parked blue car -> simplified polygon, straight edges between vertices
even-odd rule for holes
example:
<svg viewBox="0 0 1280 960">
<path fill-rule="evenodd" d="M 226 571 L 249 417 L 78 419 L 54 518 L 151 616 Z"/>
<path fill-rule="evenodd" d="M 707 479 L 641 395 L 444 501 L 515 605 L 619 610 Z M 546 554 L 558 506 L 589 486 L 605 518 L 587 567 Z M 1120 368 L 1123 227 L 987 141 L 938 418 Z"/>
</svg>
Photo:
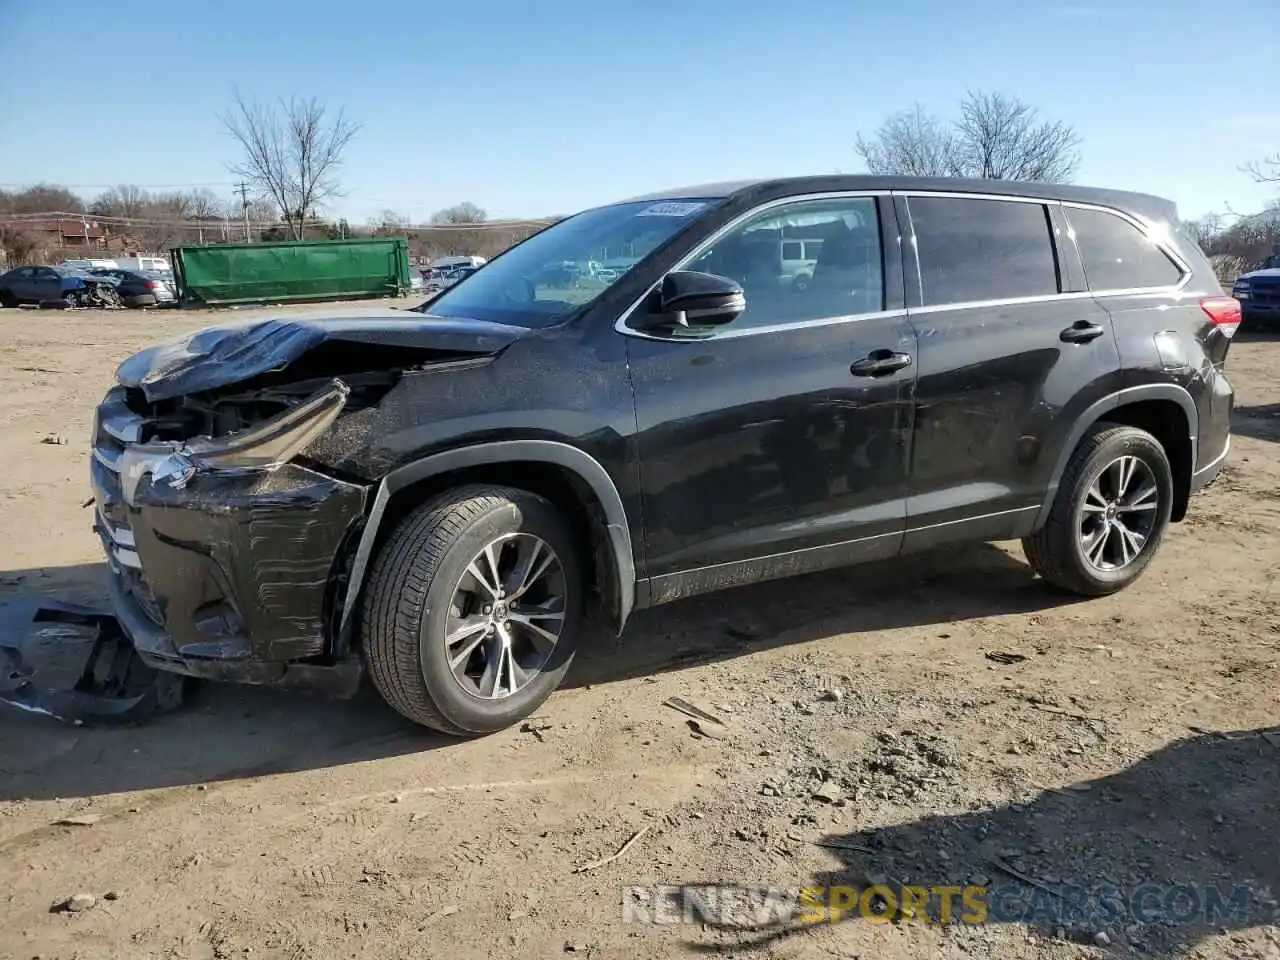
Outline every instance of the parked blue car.
<svg viewBox="0 0 1280 960">
<path fill-rule="evenodd" d="M 15 307 L 24 303 L 44 303 L 54 301 L 65 301 L 74 306 L 95 304 L 110 305 L 119 303 L 115 282 L 105 277 L 92 277 L 68 268 L 44 266 L 24 266 L 0 275 L 0 307 Z"/>
<path fill-rule="evenodd" d="M 1245 328 L 1275 327 L 1280 321 L 1280 254 L 1269 257 L 1260 268 L 1237 277 L 1231 293 L 1241 304 L 1243 321 Z"/>
</svg>

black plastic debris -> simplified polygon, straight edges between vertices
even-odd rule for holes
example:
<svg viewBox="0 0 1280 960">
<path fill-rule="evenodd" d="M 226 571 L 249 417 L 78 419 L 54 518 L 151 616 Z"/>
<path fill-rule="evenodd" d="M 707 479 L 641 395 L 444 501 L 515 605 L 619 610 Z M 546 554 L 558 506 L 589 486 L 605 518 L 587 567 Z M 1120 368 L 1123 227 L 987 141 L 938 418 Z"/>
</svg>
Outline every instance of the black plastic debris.
<svg viewBox="0 0 1280 960">
<path fill-rule="evenodd" d="M 21 646 L 0 637 L 0 702 L 31 712 L 43 714 L 68 722 L 84 725 L 134 723 L 177 708 L 184 701 L 190 681 L 188 677 L 156 670 L 145 664 L 113 615 L 71 604 L 51 604 L 38 607 L 31 619 L 37 623 L 55 623 L 94 631 L 91 646 L 78 677 L 70 688 L 45 687 L 38 682 L 37 671 L 27 663 Z M 71 630 L 66 637 L 56 637 L 45 642 L 84 644 L 84 638 Z"/>
</svg>

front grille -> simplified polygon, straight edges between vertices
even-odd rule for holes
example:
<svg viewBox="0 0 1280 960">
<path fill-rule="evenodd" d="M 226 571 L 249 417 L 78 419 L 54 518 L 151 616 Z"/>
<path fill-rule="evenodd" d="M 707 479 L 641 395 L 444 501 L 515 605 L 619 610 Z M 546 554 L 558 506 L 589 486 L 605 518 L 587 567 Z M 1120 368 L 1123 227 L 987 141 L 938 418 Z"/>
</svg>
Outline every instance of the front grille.
<svg viewBox="0 0 1280 960">
<path fill-rule="evenodd" d="M 1280 306 L 1280 283 L 1269 283 L 1259 284 L 1255 280 L 1250 286 L 1250 301 L 1258 305 L 1275 306 Z"/>
<path fill-rule="evenodd" d="M 110 392 L 98 409 L 95 421 L 91 475 L 96 505 L 95 527 L 101 538 L 112 572 L 149 618 L 158 625 L 164 626 L 163 615 L 145 578 L 130 520 L 127 485 L 137 483 L 122 477 L 122 462 L 129 447 L 143 439 L 148 422 L 127 407 L 123 392 L 117 389 Z"/>
</svg>

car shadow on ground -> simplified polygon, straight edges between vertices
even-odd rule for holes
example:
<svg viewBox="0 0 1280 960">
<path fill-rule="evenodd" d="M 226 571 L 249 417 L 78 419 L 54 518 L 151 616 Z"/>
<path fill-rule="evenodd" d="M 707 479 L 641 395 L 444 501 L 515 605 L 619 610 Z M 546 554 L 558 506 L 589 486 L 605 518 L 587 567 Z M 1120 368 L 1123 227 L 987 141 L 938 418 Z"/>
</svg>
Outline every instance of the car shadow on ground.
<svg viewBox="0 0 1280 960">
<path fill-rule="evenodd" d="M 1161 748 L 1117 773 L 1060 790 L 1046 790 L 1031 802 L 951 816 L 939 816 L 822 839 L 841 865 L 812 878 L 814 904 L 803 920 L 778 918 L 761 926 L 730 925 L 715 917 L 712 923 L 734 933 L 722 944 L 693 948 L 700 952 L 731 952 L 787 938 L 823 922 L 888 923 L 938 922 L 945 889 L 950 887 L 951 923 L 1022 923 L 1040 935 L 1105 945 L 1118 955 L 1183 956 L 1198 942 L 1213 935 L 1243 932 L 1280 921 L 1275 899 L 1280 891 L 1280 727 L 1229 732 L 1202 732 Z M 919 904 L 913 920 L 904 916 L 903 903 Z M 830 903 L 849 905 L 833 915 Z"/>
<path fill-rule="evenodd" d="M 1280 403 L 1250 406 L 1236 406 L 1233 411 L 1231 421 L 1231 429 L 1233 434 L 1274 442 L 1280 441 Z"/>
<path fill-rule="evenodd" d="M 200 683 L 180 709 L 125 728 L 76 727 L 0 705 L 0 800 L 82 796 L 250 777 L 334 766 L 437 749 L 465 749 L 465 743 L 412 725 L 385 706 L 367 682 L 354 700 L 342 701 L 235 684 Z M 600 684 L 746 656 L 771 648 L 839 635 L 1045 609 L 1072 600 L 1039 582 L 1024 563 L 992 545 L 975 546 L 748 586 L 636 613 L 622 638 L 594 630 L 581 650 L 565 686 Z M 30 624 L 30 614 L 43 597 L 106 609 L 104 564 L 0 573 L 0 629 L 9 643 L 17 630 L 25 631 L 24 656 L 49 685 L 73 683 L 89 643 L 42 638 L 39 624 Z"/>
<path fill-rule="evenodd" d="M 602 636 L 580 653 L 568 682 L 572 684 L 598 683 L 649 675 L 827 637 L 1045 610 L 1080 600 L 1054 589 L 1037 578 L 1023 560 L 991 544 L 971 544 L 886 561 L 737 587 L 638 612 L 632 617 L 622 638 Z"/>
</svg>

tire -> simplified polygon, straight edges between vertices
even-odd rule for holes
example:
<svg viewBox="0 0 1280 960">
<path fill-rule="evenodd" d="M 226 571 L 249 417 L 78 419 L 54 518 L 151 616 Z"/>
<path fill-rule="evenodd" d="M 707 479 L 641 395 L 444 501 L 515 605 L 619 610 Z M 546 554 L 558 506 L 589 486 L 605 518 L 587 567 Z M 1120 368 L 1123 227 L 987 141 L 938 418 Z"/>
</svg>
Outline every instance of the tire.
<svg viewBox="0 0 1280 960">
<path fill-rule="evenodd" d="M 1138 428 L 1100 423 L 1083 439 L 1069 460 L 1045 526 L 1021 542 L 1030 565 L 1044 580 L 1064 590 L 1084 596 L 1102 596 L 1120 591 L 1140 577 L 1155 555 L 1170 522 L 1173 494 L 1172 470 L 1162 445 L 1150 434 Z M 1121 496 L 1116 495 L 1123 465 L 1135 460 L 1127 488 Z M 1133 557 L 1124 562 L 1137 541 L 1114 527 L 1117 522 L 1132 532 L 1142 532 L 1142 541 Z M 1142 495 L 1153 485 L 1154 507 L 1146 510 L 1152 495 Z M 1110 529 L 1099 544 L 1102 528 L 1110 522 Z"/>
<path fill-rule="evenodd" d="M 0 290 L 0 307 L 7 308 L 14 308 L 18 307 L 19 303 L 16 297 L 9 290 Z"/>
<path fill-rule="evenodd" d="M 532 714 L 557 688 L 569 668 L 582 631 L 585 587 L 582 555 L 568 521 L 550 502 L 529 492 L 511 488 L 474 485 L 451 490 L 421 505 L 399 524 L 374 560 L 362 608 L 362 653 L 376 689 L 392 708 L 416 723 L 456 736 L 477 736 L 500 730 Z M 520 578 L 504 566 L 509 559 L 521 560 L 537 541 L 559 561 L 524 594 L 513 588 L 505 595 L 485 587 L 469 570 L 484 568 L 486 580 L 506 580 L 509 588 Z M 458 676 L 451 666 L 446 637 L 448 631 L 463 632 L 472 630 L 452 651 L 455 657 L 471 643 L 479 643 L 462 668 L 481 677 Z M 538 648 L 546 642 L 526 624 L 533 619 L 552 629 L 559 615 L 560 633 L 549 651 Z M 508 692 L 503 695 L 502 685 L 483 689 L 492 662 L 505 666 Z M 485 547 L 494 542 L 500 577 L 490 577 Z M 518 689 L 516 665 L 529 669 L 537 658 L 544 658 Z M 492 656 L 492 646 L 510 640 L 510 657 Z M 478 641 L 471 627 L 482 619 L 490 624 Z M 561 603 L 538 598 L 551 597 L 558 584 L 564 594 Z M 516 610 L 521 595 L 527 599 L 524 609 Z"/>
</svg>

